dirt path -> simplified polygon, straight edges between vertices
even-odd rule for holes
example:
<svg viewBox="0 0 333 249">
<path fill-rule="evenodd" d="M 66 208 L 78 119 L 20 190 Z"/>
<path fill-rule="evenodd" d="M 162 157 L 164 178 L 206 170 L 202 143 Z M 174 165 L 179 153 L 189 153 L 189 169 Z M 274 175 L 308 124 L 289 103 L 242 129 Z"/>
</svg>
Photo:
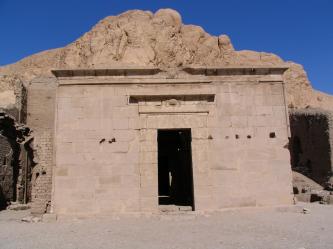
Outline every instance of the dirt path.
<svg viewBox="0 0 333 249">
<path fill-rule="evenodd" d="M 78 220 L 65 220 L 52 223 L 20 223 L 20 218 L 27 215 L 27 211 L 6 211 L 0 212 L 0 249 L 15 248 L 23 248 L 46 249 L 60 248 L 64 249 L 71 248 L 142 248 L 146 249 L 155 248 L 175 249 L 205 248 L 270 249 L 285 248 L 296 249 L 328 249 L 333 248 L 333 206 L 327 206 L 316 204 L 305 204 L 311 210 L 309 214 L 298 213 L 293 209 L 284 210 L 270 209 L 252 209 L 232 210 L 206 215 L 168 215 L 146 218 L 122 217 L 121 219 L 101 218 Z"/>
</svg>

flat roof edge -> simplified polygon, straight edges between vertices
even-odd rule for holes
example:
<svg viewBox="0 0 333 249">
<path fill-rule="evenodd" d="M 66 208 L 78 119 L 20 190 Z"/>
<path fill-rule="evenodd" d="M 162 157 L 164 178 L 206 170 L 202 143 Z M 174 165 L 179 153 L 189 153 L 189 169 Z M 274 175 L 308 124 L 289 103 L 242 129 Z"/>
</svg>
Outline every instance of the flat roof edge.
<svg viewBox="0 0 333 249">
<path fill-rule="evenodd" d="M 201 74 L 209 76 L 210 75 L 261 75 L 276 74 L 281 75 L 290 68 L 287 65 L 283 64 L 284 65 L 268 66 L 263 65 L 245 66 L 228 66 L 222 67 L 208 66 L 203 67 L 199 66 L 191 67 L 185 67 L 183 70 L 191 74 L 197 75 Z"/>
<path fill-rule="evenodd" d="M 220 75 L 257 75 L 278 74 L 282 74 L 289 68 L 287 65 L 271 66 L 237 66 L 188 66 L 177 69 L 180 71 L 183 71 L 189 74 L 196 75 L 203 75 L 207 76 Z M 154 67 L 137 67 L 135 68 L 131 67 L 127 68 L 107 68 L 103 69 L 99 68 L 93 69 L 55 69 L 51 70 L 52 74 L 56 77 L 74 77 L 97 76 L 125 76 L 148 75 L 155 75 L 159 73 L 168 70 Z"/>
<path fill-rule="evenodd" d="M 55 69 L 51 70 L 52 74 L 56 77 L 72 77 L 79 76 L 77 77 L 88 76 L 107 76 L 140 75 L 154 75 L 162 71 L 161 69 L 152 67 L 140 67 L 134 68 L 128 67 L 130 68 L 103 68 L 87 69 L 89 68 L 83 69 L 82 68 L 76 69 Z"/>
</svg>

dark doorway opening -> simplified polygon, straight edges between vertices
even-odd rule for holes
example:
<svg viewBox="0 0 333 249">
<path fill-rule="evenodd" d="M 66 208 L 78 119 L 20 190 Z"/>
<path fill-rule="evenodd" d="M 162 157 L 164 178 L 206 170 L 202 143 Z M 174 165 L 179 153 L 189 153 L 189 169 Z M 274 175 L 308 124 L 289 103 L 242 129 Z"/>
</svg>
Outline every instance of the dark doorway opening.
<svg viewBox="0 0 333 249">
<path fill-rule="evenodd" d="M 191 145 L 191 129 L 175 129 L 173 130 L 158 130 L 158 183 L 159 205 L 167 205 L 186 206 L 191 207 L 194 212 L 194 203 L 193 180 Z"/>
</svg>

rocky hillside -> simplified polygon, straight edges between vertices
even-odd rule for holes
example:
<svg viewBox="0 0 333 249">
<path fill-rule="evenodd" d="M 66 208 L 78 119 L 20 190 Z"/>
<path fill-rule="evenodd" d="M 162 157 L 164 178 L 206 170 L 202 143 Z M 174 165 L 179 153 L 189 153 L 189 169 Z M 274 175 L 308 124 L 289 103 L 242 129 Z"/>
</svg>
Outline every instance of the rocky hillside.
<svg viewBox="0 0 333 249">
<path fill-rule="evenodd" d="M 227 35 L 221 35 L 217 37 L 205 32 L 201 27 L 182 24 L 181 16 L 176 11 L 168 9 L 162 9 L 154 13 L 147 11 L 135 10 L 126 12 L 118 16 L 109 16 L 99 22 L 88 32 L 74 42 L 65 47 L 46 51 L 30 56 L 16 63 L 0 68 L 0 74 L 18 77 L 27 84 L 33 78 L 40 75 L 49 75 L 51 69 L 60 68 L 97 68 L 118 67 L 131 65 L 148 66 L 154 66 L 166 69 L 170 68 L 194 65 L 212 66 L 235 65 L 278 65 L 285 62 L 276 55 L 267 53 L 250 51 L 236 51 Z M 301 66 L 288 61 L 290 68 L 285 75 L 288 96 L 289 106 L 299 108 L 309 106 L 333 109 L 333 97 L 313 90 L 305 72 Z M 3 82 L 7 78 L 0 78 Z"/>
</svg>

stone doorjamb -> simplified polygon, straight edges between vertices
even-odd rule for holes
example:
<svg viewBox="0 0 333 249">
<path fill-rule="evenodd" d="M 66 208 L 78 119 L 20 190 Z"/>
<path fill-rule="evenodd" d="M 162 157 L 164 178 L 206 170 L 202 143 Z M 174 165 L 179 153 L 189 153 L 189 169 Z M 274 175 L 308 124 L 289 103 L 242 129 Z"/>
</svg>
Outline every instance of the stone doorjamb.
<svg viewBox="0 0 333 249">
<path fill-rule="evenodd" d="M 158 154 L 157 133 L 158 129 L 177 129 L 190 128 L 192 137 L 192 159 L 194 190 L 194 201 L 196 206 L 199 207 L 197 202 L 202 194 L 196 195 L 202 191 L 199 188 L 206 184 L 209 186 L 211 182 L 209 179 L 210 175 L 208 153 L 207 113 L 192 114 L 186 113 L 179 113 L 175 114 L 161 114 L 155 115 L 141 114 L 140 117 L 141 123 L 143 127 L 140 130 L 140 154 L 139 158 L 140 176 L 140 201 L 141 211 L 154 212 L 158 211 Z"/>
</svg>

